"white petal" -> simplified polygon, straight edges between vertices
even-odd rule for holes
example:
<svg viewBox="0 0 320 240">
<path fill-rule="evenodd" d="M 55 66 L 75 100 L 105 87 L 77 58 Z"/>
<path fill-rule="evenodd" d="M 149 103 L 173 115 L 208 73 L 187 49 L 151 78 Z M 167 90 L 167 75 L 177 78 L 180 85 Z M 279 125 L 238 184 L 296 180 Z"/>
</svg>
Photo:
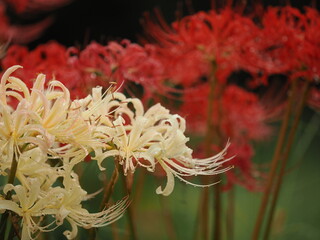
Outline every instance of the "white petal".
<svg viewBox="0 0 320 240">
<path fill-rule="evenodd" d="M 162 187 L 160 186 L 156 189 L 156 193 L 159 194 L 163 194 L 161 195 L 167 196 L 171 194 L 174 188 L 174 177 L 170 170 L 165 164 L 160 161 L 159 163 L 163 168 L 166 173 L 167 177 L 167 182 L 165 187 L 162 191 Z"/>
</svg>

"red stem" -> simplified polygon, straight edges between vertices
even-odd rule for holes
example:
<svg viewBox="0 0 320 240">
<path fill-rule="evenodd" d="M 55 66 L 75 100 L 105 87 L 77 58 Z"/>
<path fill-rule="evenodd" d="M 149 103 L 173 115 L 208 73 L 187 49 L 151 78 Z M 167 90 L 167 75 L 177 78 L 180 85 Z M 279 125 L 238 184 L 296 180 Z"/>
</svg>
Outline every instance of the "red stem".
<svg viewBox="0 0 320 240">
<path fill-rule="evenodd" d="M 271 231 L 271 227 L 274 215 L 275 209 L 279 195 L 280 189 L 282 185 L 284 175 L 286 171 L 286 167 L 290 151 L 295 138 L 295 134 L 297 130 L 300 121 L 308 91 L 309 87 L 309 83 L 310 82 L 306 81 L 303 87 L 302 93 L 302 97 L 299 103 L 298 104 L 296 116 L 294 120 L 294 122 L 289 134 L 287 144 L 285 147 L 283 156 L 282 157 L 280 172 L 276 181 L 275 186 L 274 194 L 272 200 L 268 218 L 265 232 L 264 239 L 265 240 L 269 239 L 269 236 Z"/>
<path fill-rule="evenodd" d="M 289 101 L 287 105 L 286 111 L 284 115 L 276 147 L 271 164 L 271 169 L 267 179 L 267 183 L 263 195 L 258 214 L 253 233 L 252 240 L 258 240 L 267 207 L 271 191 L 277 171 L 278 166 L 279 162 L 280 153 L 284 143 L 289 122 L 294 100 L 294 94 L 296 90 L 297 86 L 296 81 L 292 81 L 290 90 L 288 94 Z"/>
</svg>

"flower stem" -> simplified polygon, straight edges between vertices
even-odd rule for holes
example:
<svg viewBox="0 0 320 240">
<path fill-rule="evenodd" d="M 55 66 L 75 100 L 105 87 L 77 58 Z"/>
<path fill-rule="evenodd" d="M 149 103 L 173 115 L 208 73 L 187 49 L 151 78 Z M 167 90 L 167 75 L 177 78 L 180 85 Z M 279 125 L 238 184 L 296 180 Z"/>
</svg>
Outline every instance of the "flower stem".
<svg viewBox="0 0 320 240">
<path fill-rule="evenodd" d="M 227 231 L 227 239 L 229 240 L 233 240 L 234 238 L 234 225 L 235 207 L 235 188 L 233 185 L 232 187 L 229 191 L 228 194 L 227 219 L 227 225 L 226 223 Z"/>
<path fill-rule="evenodd" d="M 3 240 L 6 235 L 8 220 L 7 222 L 10 213 L 8 212 L 10 211 L 6 211 L 2 214 L 0 222 L 0 240 Z M 10 172 L 8 179 L 8 184 L 13 184 L 14 182 L 18 164 L 16 157 L 14 153 L 11 165 Z M 7 200 L 11 199 L 12 193 L 10 190 L 6 195 L 5 198 Z M 9 229 L 10 233 L 11 231 L 11 226 Z"/>
<path fill-rule="evenodd" d="M 13 184 L 15 177 L 17 169 L 18 163 L 14 156 L 13 158 L 10 170 L 10 174 L 8 180 L 8 184 Z M 12 193 L 10 190 L 6 195 L 5 198 L 7 200 L 11 199 Z"/>
<path fill-rule="evenodd" d="M 137 238 L 137 234 L 135 224 L 135 220 L 134 220 L 135 218 L 134 211 L 133 207 L 129 205 L 127 209 L 127 213 L 129 224 L 129 225 L 131 240 L 135 240 L 139 239 Z"/>
<path fill-rule="evenodd" d="M 102 211 L 105 207 L 106 205 L 109 201 L 113 192 L 115 185 L 118 179 L 119 173 L 119 166 L 118 161 L 119 160 L 115 159 L 115 167 L 112 174 L 111 178 L 109 182 L 106 186 L 102 200 L 100 206 L 100 211 Z M 94 240 L 96 237 L 96 232 L 95 228 L 91 228 L 89 231 L 89 235 L 88 239 Z"/>
<path fill-rule="evenodd" d="M 202 206 L 204 203 L 204 195 L 202 190 L 199 195 L 198 204 L 198 208 L 197 215 L 195 220 L 195 224 L 196 223 L 194 227 L 193 240 L 197 240 L 199 239 L 200 229 L 202 226 L 202 214 L 201 209 L 202 211 Z"/>
<path fill-rule="evenodd" d="M 207 156 L 211 155 L 212 149 L 212 145 L 214 141 L 215 130 L 215 126 L 213 121 L 214 105 L 215 95 L 217 82 L 215 76 L 217 66 L 215 62 L 213 62 L 212 69 L 212 74 L 209 80 L 209 90 L 207 112 L 206 134 L 205 139 L 205 152 Z M 202 228 L 202 236 L 203 240 L 209 240 L 210 233 L 209 228 L 209 191 L 206 187 L 202 192 L 203 196 L 203 204 L 201 208 Z M 219 210 L 220 206 L 215 204 L 216 209 L 214 209 L 215 213 L 215 217 L 220 216 L 216 214 Z M 209 181 L 208 177 L 204 177 L 203 180 L 206 185 Z M 219 219 L 215 219 L 215 223 L 219 221 Z M 215 225 L 216 228 L 219 225 Z M 218 240 L 220 239 L 215 239 Z"/>
<path fill-rule="evenodd" d="M 214 227 L 213 240 L 220 240 L 221 238 L 221 220 L 222 210 L 222 206 L 221 197 L 222 199 L 221 192 L 222 194 L 221 187 L 221 183 L 220 185 L 219 183 L 214 186 Z M 215 181 L 218 182 L 220 181 L 220 177 L 216 176 L 216 177 Z"/>
<path fill-rule="evenodd" d="M 119 234 L 118 233 L 117 222 L 115 222 L 111 224 L 112 235 L 112 239 L 115 240 L 120 240 Z"/>
<path fill-rule="evenodd" d="M 209 190 L 208 188 L 204 188 L 202 192 L 202 197 L 201 214 L 201 221 L 202 239 L 204 240 L 208 240 L 209 238 L 209 226 L 208 228 L 209 222 Z"/>
<path fill-rule="evenodd" d="M 101 202 L 100 209 L 101 210 L 103 210 L 105 206 L 109 201 L 111 197 L 114 190 L 115 185 L 118 179 L 119 173 L 119 169 L 118 171 L 119 166 L 118 165 L 118 161 L 116 160 L 115 162 L 116 164 L 110 180 L 110 181 L 105 189 L 103 197 Z"/>
<path fill-rule="evenodd" d="M 264 238 L 264 240 L 268 240 L 271 231 L 271 227 L 276 206 L 280 190 L 283 180 L 290 151 L 295 138 L 295 134 L 297 130 L 300 121 L 308 91 L 309 87 L 309 82 L 305 80 L 302 92 L 302 97 L 298 100 L 300 100 L 297 107 L 297 112 L 294 120 L 293 125 L 290 130 L 288 137 L 287 144 L 284 149 L 284 152 L 282 156 L 282 160 L 280 168 L 280 172 L 276 180 L 274 192 L 272 199 L 268 217 L 267 222 Z"/>
<path fill-rule="evenodd" d="M 294 103 L 294 99 L 297 86 L 297 82 L 293 81 L 291 84 L 289 93 L 288 94 L 288 103 L 284 114 L 278 139 L 275 151 L 271 163 L 271 167 L 270 172 L 267 179 L 266 187 L 264 191 L 257 218 L 252 236 L 252 240 L 258 240 L 266 210 L 267 208 L 270 195 L 273 185 L 279 163 L 279 159 L 282 147 L 284 143 L 289 122 L 292 109 Z"/>
<path fill-rule="evenodd" d="M 130 239 L 133 240 L 137 240 L 137 233 L 135 223 L 135 215 L 133 205 L 130 204 L 127 209 L 126 214 L 128 218 L 129 227 L 130 233 Z M 123 178 L 123 186 L 127 194 L 131 194 L 131 190 L 132 184 L 127 184 L 128 182 L 125 175 L 123 174 L 121 174 Z M 131 175 L 130 177 L 132 177 Z"/>
</svg>

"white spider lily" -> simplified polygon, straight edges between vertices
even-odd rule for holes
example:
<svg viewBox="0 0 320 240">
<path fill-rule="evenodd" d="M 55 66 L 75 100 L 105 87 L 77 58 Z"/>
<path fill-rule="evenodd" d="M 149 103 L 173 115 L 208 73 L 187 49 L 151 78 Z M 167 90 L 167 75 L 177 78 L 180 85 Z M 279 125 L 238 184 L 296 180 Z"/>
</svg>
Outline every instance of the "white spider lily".
<svg viewBox="0 0 320 240">
<path fill-rule="evenodd" d="M 64 231 L 64 235 L 69 239 L 72 239 L 76 236 L 78 231 L 77 227 L 82 227 L 87 229 L 94 227 L 102 227 L 110 224 L 119 219 L 123 214 L 129 203 L 128 198 L 123 199 L 111 207 L 103 210 L 97 213 L 90 213 L 85 209 L 81 205 L 81 201 L 87 199 L 87 193 L 81 188 L 76 175 L 74 173 L 70 173 L 64 179 L 64 185 L 66 192 L 61 201 L 61 206 L 57 214 L 57 222 L 62 223 L 65 218 L 70 224 L 73 230 Z"/>
<path fill-rule="evenodd" d="M 45 77 L 42 73 L 38 75 L 31 90 L 19 79 L 9 75 L 20 66 L 15 66 L 10 68 L 4 73 L 0 83 L 0 174 L 6 175 L 10 170 L 11 163 L 17 162 L 17 167 L 15 175 L 20 185 L 7 184 L 4 189 L 5 196 L 10 190 L 13 199 L 0 199 L 0 211 L 11 210 L 22 218 L 22 239 L 34 239 L 40 231 L 51 231 L 66 221 L 70 223 L 72 229 L 64 232 L 65 236 L 69 239 L 75 238 L 79 227 L 88 228 L 105 226 L 117 220 L 123 213 L 130 202 L 126 199 L 109 208 L 96 213 L 90 213 L 82 207 L 82 202 L 87 200 L 90 196 L 81 187 L 78 177 L 72 168 L 81 161 L 92 151 L 101 171 L 101 163 L 109 156 L 115 157 L 123 167 L 125 175 L 132 176 L 137 166 L 143 167 L 152 172 L 159 166 L 166 172 L 167 182 L 165 188 L 158 187 L 156 193 L 168 196 L 173 190 L 175 177 L 194 186 L 202 186 L 185 181 L 184 177 L 200 175 L 213 175 L 221 173 L 230 168 L 222 168 L 222 164 L 229 160 L 224 158 L 228 144 L 225 149 L 215 156 L 204 159 L 192 159 L 192 149 L 185 146 L 189 139 L 184 135 L 186 126 L 183 118 L 178 115 L 173 115 L 166 109 L 158 104 L 145 111 L 142 103 L 139 99 L 127 98 L 121 93 L 102 93 L 101 87 L 93 88 L 92 94 L 83 99 L 71 101 L 68 89 L 61 83 L 57 81 L 50 81 L 48 89 L 45 89 Z M 14 110 L 7 102 L 8 97 L 17 99 L 18 105 Z M 43 217 L 50 214 L 51 222 L 44 226 Z M 62 180 L 61 187 L 54 187 L 58 180 Z M 53 166 L 52 157 L 57 165 Z"/>
<path fill-rule="evenodd" d="M 49 190 L 45 192 L 41 192 L 40 186 L 40 182 L 35 179 L 29 179 L 30 183 L 31 189 L 28 189 L 21 185 L 14 186 L 10 184 L 7 184 L 4 189 L 4 193 L 7 194 L 7 192 L 12 190 L 16 193 L 12 197 L 13 200 L 0 200 L 0 210 L 10 210 L 14 212 L 19 216 L 22 217 L 22 234 L 21 239 L 24 240 L 30 239 L 34 239 L 39 231 L 45 232 L 47 231 L 51 231 L 55 229 L 55 220 L 53 220 L 48 224 L 43 226 L 43 216 L 47 215 L 51 215 L 55 213 L 54 208 L 50 207 L 58 204 L 57 196 L 63 193 L 63 189 L 58 187 Z"/>
<path fill-rule="evenodd" d="M 38 147 L 53 157 L 72 159 L 72 164 L 74 165 L 82 160 L 93 148 L 101 145 L 100 141 L 93 136 L 95 125 L 90 124 L 82 115 L 82 112 L 70 107 L 72 103 L 68 89 L 61 83 L 57 81 L 50 81 L 48 90 L 45 90 L 45 77 L 42 73 L 38 75 L 31 90 L 19 79 L 9 75 L 20 66 L 15 66 L 8 69 L 4 74 L 1 80 L 0 91 L 1 96 L 0 99 L 0 139 L 2 155 L 0 169 L 3 174 L 10 164 L 13 154 L 17 155 L 22 147 L 27 145 L 29 148 Z M 7 97 L 13 97 L 17 99 L 19 103 L 16 109 L 12 109 L 7 102 Z"/>
<path fill-rule="evenodd" d="M 232 167 L 223 168 L 222 164 L 229 160 L 224 158 L 229 144 L 218 154 L 209 158 L 203 159 L 193 159 L 192 154 L 192 150 L 185 145 L 189 140 L 184 134 L 186 126 L 184 119 L 178 115 L 173 115 L 166 109 L 159 104 L 155 105 L 145 112 L 142 103 L 137 99 L 125 98 L 124 95 L 117 93 L 117 99 L 113 99 L 113 108 L 116 107 L 114 113 L 117 117 L 112 123 L 113 127 L 109 134 L 111 134 L 115 149 L 107 151 L 100 155 L 100 160 L 110 156 L 115 156 L 120 157 L 119 162 L 123 167 L 125 175 L 129 170 L 132 174 L 138 166 L 146 167 L 149 171 L 154 171 L 156 166 L 163 168 L 167 176 L 167 183 L 165 188 L 158 187 L 157 193 L 167 196 L 173 191 L 174 185 L 174 176 L 194 186 L 208 187 L 214 184 L 200 185 L 191 183 L 185 180 L 184 177 L 202 175 L 214 175 L 222 173 L 230 169 Z"/>
<path fill-rule="evenodd" d="M 95 94 L 79 101 L 71 101 L 69 91 L 62 83 L 55 81 L 49 82 L 49 89 L 44 89 L 45 77 L 42 73 L 38 75 L 31 90 L 19 79 L 9 75 L 20 66 L 13 66 L 5 72 L 0 83 L 0 173 L 4 175 L 11 171 L 10 167 L 13 160 L 17 162 L 17 167 L 15 175 L 20 184 L 15 186 L 11 184 L 6 185 L 3 192 L 7 197 L 10 190 L 12 199 L 6 199 L 2 195 L 0 202 L 0 211 L 3 212 L 7 210 L 12 211 L 22 218 L 22 239 L 33 239 L 37 237 L 37 233 L 51 231 L 67 220 L 70 224 L 72 229 L 64 234 L 69 239 L 75 238 L 79 227 L 89 228 L 105 226 L 119 219 L 130 202 L 126 198 L 115 205 L 96 213 L 90 213 L 82 207 L 82 202 L 87 200 L 90 196 L 81 187 L 73 168 L 76 164 L 83 160 L 87 154 L 93 150 L 103 153 L 111 147 L 107 144 L 111 139 L 106 131 L 109 127 L 95 118 L 99 116 L 97 111 L 108 98 L 101 99 L 92 103 L 91 98 L 96 98 Z M 7 102 L 7 97 L 13 97 L 19 102 L 14 110 Z M 58 180 L 63 178 L 63 186 L 53 187 Z M 51 222 L 46 225 L 43 220 L 47 214 Z M 52 166 L 51 158 L 56 158 L 57 167 Z"/>
<path fill-rule="evenodd" d="M 129 202 L 126 198 L 109 208 L 97 213 L 89 213 L 86 209 L 82 208 L 81 203 L 87 195 L 85 191 L 80 186 L 76 178 L 69 177 L 64 183 L 68 182 L 66 188 L 56 187 L 45 190 L 44 192 L 41 188 L 39 179 L 29 178 L 30 184 L 27 184 L 31 187 L 28 189 L 22 185 L 18 185 L 14 186 L 10 184 L 5 185 L 4 194 L 12 190 L 16 193 L 12 196 L 12 200 L 0 200 L 0 210 L 10 210 L 14 212 L 19 216 L 22 217 L 22 240 L 35 239 L 38 232 L 46 232 L 55 230 L 59 226 L 66 220 L 71 224 L 72 230 L 65 231 L 65 235 L 68 239 L 72 239 L 76 237 L 78 227 L 88 228 L 105 226 L 115 221 L 121 217 Z M 55 216 L 50 223 L 43 225 L 43 220 L 46 215 Z M 76 176 L 73 172 L 71 175 Z"/>
<path fill-rule="evenodd" d="M 34 148 L 23 152 L 19 157 L 18 161 L 18 165 L 16 173 L 16 177 L 20 182 L 24 186 L 28 189 L 31 189 L 29 178 L 36 179 L 40 182 L 41 190 L 45 191 L 51 187 L 56 181 L 59 176 L 59 168 L 51 167 L 49 163 L 48 164 L 48 159 L 47 155 L 42 152 L 39 148 Z"/>
<path fill-rule="evenodd" d="M 156 130 L 151 128 L 145 130 L 144 128 L 148 123 L 149 119 L 140 116 L 130 125 L 124 125 L 125 121 L 121 116 L 113 122 L 114 126 L 114 133 L 113 142 L 116 148 L 115 150 L 106 151 L 105 156 L 120 156 L 120 164 L 124 166 L 124 170 L 125 176 L 128 171 L 134 172 L 137 165 L 145 167 L 150 171 L 154 170 L 155 164 L 154 158 L 148 153 L 149 146 L 153 144 L 153 141 L 159 141 L 161 136 Z M 144 163 L 146 161 L 149 163 Z M 140 160 L 144 160 L 143 162 Z"/>
</svg>

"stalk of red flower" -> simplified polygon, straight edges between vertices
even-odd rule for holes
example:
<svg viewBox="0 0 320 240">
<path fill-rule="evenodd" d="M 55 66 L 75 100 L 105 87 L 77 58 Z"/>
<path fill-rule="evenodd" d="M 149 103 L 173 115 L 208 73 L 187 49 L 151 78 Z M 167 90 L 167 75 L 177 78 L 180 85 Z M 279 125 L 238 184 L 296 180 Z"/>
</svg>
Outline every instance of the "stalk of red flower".
<svg viewBox="0 0 320 240">
<path fill-rule="evenodd" d="M 290 89 L 291 94 L 288 97 L 288 101 L 285 113 L 283 117 L 281 128 L 278 137 L 277 143 L 273 157 L 271 163 L 271 165 L 267 180 L 266 186 L 264 190 L 263 195 L 260 206 L 254 229 L 253 231 L 252 240 L 258 240 L 262 226 L 266 210 L 267 210 L 268 204 L 269 199 L 271 191 L 274 185 L 274 181 L 277 171 L 279 163 L 279 159 L 285 140 L 291 113 L 294 102 L 294 92 L 296 92 L 297 86 L 297 81 L 292 81 Z"/>
<path fill-rule="evenodd" d="M 209 200 L 208 202 L 209 196 L 209 190 L 204 188 L 203 195 L 204 203 L 202 207 L 202 232 L 204 240 L 208 240 L 210 233 L 208 225 L 209 225 Z M 215 102 L 215 95 L 217 80 L 215 77 L 216 67 L 215 63 L 213 63 L 213 66 L 211 78 L 209 80 L 210 88 L 208 98 L 207 112 L 208 116 L 212 116 L 213 114 Z M 210 117 L 208 117 L 206 127 L 205 146 L 205 150 L 207 155 L 211 154 L 212 143 L 215 137 L 215 129 L 213 121 Z M 215 217 L 215 222 L 215 226 L 220 228 L 220 214 L 220 210 L 221 206 L 219 201 L 214 202 L 217 204 L 214 209 Z M 204 180 L 205 183 L 209 182 L 207 176 Z M 215 232 L 220 232 L 215 227 Z M 218 216 L 219 219 L 216 219 Z M 218 197 L 219 198 L 220 194 Z"/>
<path fill-rule="evenodd" d="M 299 98 L 298 96 L 299 101 L 297 104 L 297 111 L 294 118 L 292 127 L 290 129 L 290 133 L 289 131 L 288 136 L 286 144 L 284 147 L 281 157 L 281 162 L 279 175 L 277 176 L 275 184 L 275 187 L 271 203 L 269 214 L 265 231 L 264 240 L 268 240 L 270 235 L 271 230 L 271 226 L 273 219 L 274 213 L 278 198 L 280 190 L 283 180 L 289 155 L 294 139 L 303 110 L 305 104 L 309 89 L 310 85 L 310 81 L 304 81 L 302 89 L 302 98 L 298 92 L 299 96 Z"/>
<path fill-rule="evenodd" d="M 218 109 L 213 108 L 220 108 L 222 104 L 218 104 L 217 102 L 222 91 L 222 89 L 217 80 L 216 75 L 215 77 L 217 67 L 215 61 L 212 64 L 211 78 L 209 80 L 209 85 L 210 89 L 207 101 L 208 101 L 207 110 L 207 127 L 205 139 L 205 151 L 207 155 L 212 154 L 212 143 L 215 142 L 219 147 L 222 141 L 220 131 L 218 127 L 211 117 L 214 111 L 218 111 L 220 114 L 217 115 L 219 120 L 222 112 Z M 213 237 L 217 240 L 221 239 L 221 215 L 222 211 L 221 198 L 221 194 L 220 177 L 214 177 L 214 181 L 218 183 L 214 187 L 214 209 L 213 207 L 214 214 L 214 218 Z M 204 225 L 203 230 L 203 239 L 209 239 L 210 232 L 207 225 L 209 222 L 208 211 L 208 207 L 209 191 L 203 191 L 203 197 L 206 201 L 203 207 L 202 211 L 203 215 L 203 219 L 202 224 Z M 209 179 L 204 179 L 205 182 Z"/>
</svg>

